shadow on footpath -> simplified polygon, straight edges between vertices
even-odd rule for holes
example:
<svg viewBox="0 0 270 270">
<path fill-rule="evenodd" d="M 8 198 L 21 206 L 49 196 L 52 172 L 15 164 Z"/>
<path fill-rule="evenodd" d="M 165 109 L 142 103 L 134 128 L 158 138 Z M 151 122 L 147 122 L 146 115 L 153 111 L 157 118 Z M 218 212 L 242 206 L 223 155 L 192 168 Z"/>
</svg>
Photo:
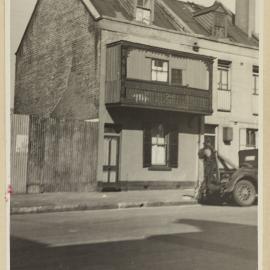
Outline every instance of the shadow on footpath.
<svg viewBox="0 0 270 270">
<path fill-rule="evenodd" d="M 17 237 L 11 236 L 11 270 L 23 269 L 28 270 L 85 270 L 127 270 L 131 269 L 142 270 L 227 270 L 253 270 L 257 269 L 257 227 L 253 226 L 187 219 L 182 219 L 175 222 L 181 226 L 181 224 L 196 226 L 201 232 L 162 235 L 152 236 L 144 239 L 113 242 L 97 243 L 56 247 L 51 247 L 44 244 L 31 241 Z"/>
</svg>

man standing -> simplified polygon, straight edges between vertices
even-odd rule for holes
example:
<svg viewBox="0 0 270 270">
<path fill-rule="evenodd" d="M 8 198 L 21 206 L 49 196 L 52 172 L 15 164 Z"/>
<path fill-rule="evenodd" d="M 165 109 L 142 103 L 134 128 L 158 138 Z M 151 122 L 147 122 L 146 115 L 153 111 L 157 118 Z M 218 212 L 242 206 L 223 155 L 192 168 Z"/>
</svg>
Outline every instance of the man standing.
<svg viewBox="0 0 270 270">
<path fill-rule="evenodd" d="M 203 148 L 199 150 L 198 155 L 199 159 L 202 160 L 203 164 L 203 173 L 202 182 L 199 183 L 198 191 L 197 191 L 195 196 L 199 203 L 216 203 L 219 199 L 220 184 L 217 153 L 216 152 L 210 144 L 209 142 L 205 142 Z"/>
</svg>

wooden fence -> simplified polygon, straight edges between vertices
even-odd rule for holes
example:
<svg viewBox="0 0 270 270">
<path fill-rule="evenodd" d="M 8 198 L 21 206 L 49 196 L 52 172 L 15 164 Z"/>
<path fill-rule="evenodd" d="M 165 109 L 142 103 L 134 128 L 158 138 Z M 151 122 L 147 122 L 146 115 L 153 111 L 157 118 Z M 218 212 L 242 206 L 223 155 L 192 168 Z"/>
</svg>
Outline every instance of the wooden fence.
<svg viewBox="0 0 270 270">
<path fill-rule="evenodd" d="M 27 162 L 27 166 L 26 185 L 25 189 L 18 189 L 20 179 L 14 177 L 11 182 L 15 192 L 22 192 L 26 191 L 30 193 L 70 191 L 89 191 L 96 188 L 98 129 L 98 123 L 74 120 L 64 120 L 48 118 L 42 118 L 35 116 L 30 116 L 29 121 L 29 128 Z M 12 118 L 22 119 L 21 116 L 15 115 Z M 17 155 L 13 153 L 13 159 L 18 159 Z M 11 169 L 17 171 L 15 167 Z"/>
</svg>

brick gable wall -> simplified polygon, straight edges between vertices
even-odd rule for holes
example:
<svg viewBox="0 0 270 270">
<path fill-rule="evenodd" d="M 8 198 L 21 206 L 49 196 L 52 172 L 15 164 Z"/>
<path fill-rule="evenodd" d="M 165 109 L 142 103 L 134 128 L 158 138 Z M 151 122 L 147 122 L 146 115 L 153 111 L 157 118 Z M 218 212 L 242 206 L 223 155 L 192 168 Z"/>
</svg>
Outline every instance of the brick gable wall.
<svg viewBox="0 0 270 270">
<path fill-rule="evenodd" d="M 16 63 L 15 104 L 15 113 L 28 114 L 33 114 L 43 116 L 51 116 L 61 118 L 89 119 L 98 117 L 99 75 L 99 31 L 95 28 L 95 24 L 93 19 L 84 6 L 79 0 L 39 0 L 33 16 L 30 22 L 17 54 Z"/>
</svg>

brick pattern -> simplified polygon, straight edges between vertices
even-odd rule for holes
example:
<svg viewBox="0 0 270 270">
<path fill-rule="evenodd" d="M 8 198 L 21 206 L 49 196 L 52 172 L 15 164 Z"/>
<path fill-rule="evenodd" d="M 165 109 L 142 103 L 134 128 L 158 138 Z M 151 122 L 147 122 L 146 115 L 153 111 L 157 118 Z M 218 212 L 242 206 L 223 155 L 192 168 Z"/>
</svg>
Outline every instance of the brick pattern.
<svg viewBox="0 0 270 270">
<path fill-rule="evenodd" d="M 28 27 L 17 54 L 15 94 L 15 113 L 26 114 L 33 114 L 43 116 L 51 116 L 61 118 L 86 119 L 94 118 L 98 117 L 99 75 L 99 33 L 96 29 L 94 21 L 80 0 L 39 0 L 36 9 Z"/>
</svg>

